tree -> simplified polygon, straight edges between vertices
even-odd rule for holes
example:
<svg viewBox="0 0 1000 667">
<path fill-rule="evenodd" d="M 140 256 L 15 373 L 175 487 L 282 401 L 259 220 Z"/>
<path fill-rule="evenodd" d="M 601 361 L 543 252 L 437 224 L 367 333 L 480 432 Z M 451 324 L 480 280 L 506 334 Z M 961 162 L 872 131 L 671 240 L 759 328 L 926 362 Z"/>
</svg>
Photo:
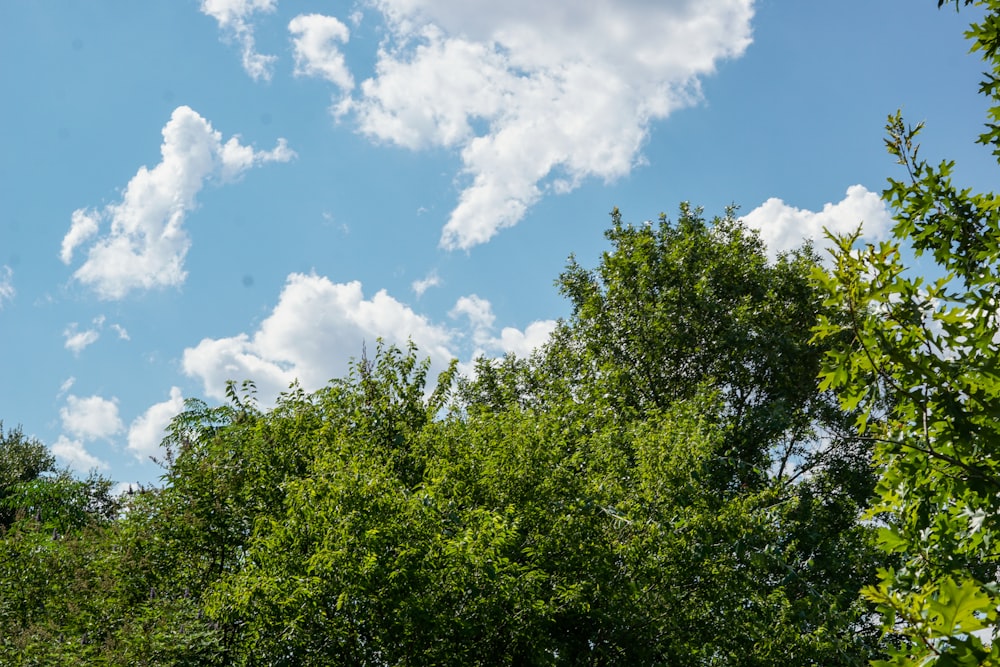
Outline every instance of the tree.
<svg viewBox="0 0 1000 667">
<path fill-rule="evenodd" d="M 1000 196 L 975 193 L 952 184 L 953 162 L 944 161 L 935 167 L 918 156 L 920 126 L 907 126 L 898 111 L 887 123 L 887 148 L 906 172 L 905 180 L 891 180 L 882 196 L 895 213 L 891 241 L 859 248 L 857 234 L 838 238 L 833 275 L 817 274 L 830 306 L 847 315 L 847 322 L 825 321 L 816 332 L 818 340 L 849 337 L 826 356 L 824 386 L 836 387 L 846 408 L 860 410 L 859 423 L 875 446 L 875 460 L 879 474 L 878 498 L 870 516 L 880 527 L 881 548 L 900 560 L 896 566 L 880 569 L 880 584 L 866 589 L 865 596 L 878 604 L 885 630 L 901 638 L 887 665 L 1000 665 L 997 620 L 1000 555 L 1000 324 L 997 307 L 1000 287 Z M 987 14 L 966 33 L 990 67 L 980 90 L 991 100 L 987 130 L 979 139 L 1000 158 L 1000 1 L 978 0 Z M 917 256 L 931 254 L 942 277 L 929 281 L 911 272 L 903 258 L 907 247 Z"/>
<path fill-rule="evenodd" d="M 629 418 L 688 399 L 709 388 L 722 395 L 728 427 L 727 469 L 720 472 L 720 482 L 738 488 L 765 486 L 774 459 L 786 464 L 779 474 L 789 472 L 788 463 L 805 458 L 807 466 L 822 459 L 815 450 L 817 427 L 840 430 L 843 420 L 830 395 L 817 390 L 817 376 L 823 348 L 809 342 L 808 328 L 815 322 L 822 304 L 808 277 L 819 260 L 808 247 L 769 262 L 761 239 L 740 224 L 734 208 L 709 223 L 700 210 L 683 203 L 676 224 L 662 216 L 658 225 L 625 226 L 617 209 L 612 214 L 612 226 L 606 235 L 613 245 L 593 272 L 583 269 L 573 258 L 558 283 L 573 305 L 573 316 L 560 340 L 572 341 L 586 367 L 569 375 L 613 397 L 617 412 Z"/>
<path fill-rule="evenodd" d="M 75 517 L 76 495 L 45 494 L 28 482 L 16 485 L 20 518 L 0 541 L 0 662 L 25 664 L 526 665 L 648 664 L 737 665 L 797 664 L 858 665 L 877 654 L 880 642 L 857 590 L 869 581 L 872 529 L 856 522 L 872 486 L 865 458 L 840 410 L 818 388 L 815 373 L 824 348 L 807 340 L 821 308 L 808 277 L 817 260 L 808 249 L 769 262 L 758 238 L 730 214 L 710 222 L 685 205 L 678 222 L 632 228 L 614 214 L 610 250 L 592 273 L 571 262 L 560 283 L 575 309 L 547 347 L 530 359 L 480 360 L 475 377 L 457 379 L 454 366 L 432 386 L 416 349 L 379 348 L 353 364 L 349 375 L 310 395 L 294 386 L 267 411 L 255 404 L 252 385 L 230 386 L 228 403 L 215 407 L 193 400 L 172 423 L 165 444 L 163 487 L 127 496 L 124 512 L 108 520 L 91 511 L 48 534 L 26 509 L 57 499 L 52 517 Z"/>
<path fill-rule="evenodd" d="M 770 526 L 759 530 L 760 542 L 729 534 L 740 553 L 734 568 L 745 573 L 710 591 L 696 586 L 694 596 L 707 595 L 706 608 L 719 610 L 730 605 L 725 633 L 711 634 L 706 618 L 690 622 L 735 665 L 748 653 L 793 656 L 826 664 L 861 662 L 879 651 L 878 631 L 856 599 L 861 586 L 874 580 L 868 566 L 873 554 L 871 530 L 857 523 L 859 512 L 867 506 L 874 483 L 869 466 L 869 451 L 830 392 L 820 390 L 817 376 L 826 344 L 812 344 L 810 329 L 823 309 L 821 295 L 809 280 L 819 261 L 808 247 L 769 262 L 760 239 L 738 221 L 734 211 L 708 222 L 698 209 L 683 204 L 676 224 L 661 216 L 660 224 L 626 225 L 616 209 L 607 235 L 613 246 L 592 271 L 572 260 L 558 283 L 573 305 L 573 318 L 560 324 L 546 350 L 529 360 L 481 361 L 475 380 L 462 385 L 466 410 L 473 414 L 559 409 L 585 434 L 616 426 L 625 430 L 650 421 L 652 416 L 696 402 L 722 428 L 699 482 L 719 497 L 738 503 L 747 516 Z M 830 640 L 824 649 L 804 647 L 820 635 Z M 788 629 L 797 640 L 777 639 L 774 628 Z M 702 575 L 694 568 L 676 576 L 693 580 Z M 625 437 L 620 457 L 634 461 Z M 700 640 L 692 636 L 681 645 L 693 646 Z"/>
<path fill-rule="evenodd" d="M 55 471 L 55 459 L 41 442 L 25 436 L 20 428 L 5 431 L 0 420 L 0 529 L 9 528 L 14 521 L 17 513 L 16 504 L 10 499 L 19 485 L 34 481 L 44 473 Z"/>
</svg>

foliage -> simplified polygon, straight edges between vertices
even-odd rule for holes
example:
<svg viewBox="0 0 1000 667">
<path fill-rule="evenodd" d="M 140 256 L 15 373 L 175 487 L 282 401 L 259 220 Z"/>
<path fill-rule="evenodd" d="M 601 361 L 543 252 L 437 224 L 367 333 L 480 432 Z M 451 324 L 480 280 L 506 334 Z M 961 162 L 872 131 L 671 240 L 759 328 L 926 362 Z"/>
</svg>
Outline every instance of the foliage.
<svg viewBox="0 0 1000 667">
<path fill-rule="evenodd" d="M 310 395 L 293 385 L 269 410 L 256 405 L 253 384 L 230 385 L 228 403 L 215 407 L 190 399 L 164 439 L 163 488 L 141 488 L 112 503 L 106 481 L 40 474 L 51 462 L 38 447 L 16 449 L 22 470 L 3 496 L 17 517 L 0 539 L 0 664 L 375 665 L 797 664 L 858 665 L 879 654 L 881 642 L 858 590 L 872 580 L 873 530 L 856 522 L 872 490 L 866 450 L 816 376 L 824 348 L 808 340 L 822 307 L 808 278 L 817 261 L 809 248 L 768 262 L 759 239 L 730 213 L 710 222 L 685 204 L 678 221 L 633 228 L 614 212 L 610 249 L 593 272 L 571 261 L 559 283 L 575 309 L 547 347 L 529 359 L 480 360 L 472 377 L 458 378 L 454 365 L 431 386 L 417 351 L 383 347 L 353 363 L 349 375 Z"/>
<path fill-rule="evenodd" d="M 572 341 L 587 366 L 571 374 L 612 399 L 617 413 L 640 419 L 643 412 L 687 400 L 708 388 L 722 395 L 727 432 L 726 468 L 720 471 L 719 483 L 736 488 L 757 488 L 766 483 L 775 458 L 785 474 L 796 460 L 808 467 L 820 461 L 816 447 L 817 427 L 841 432 L 844 420 L 831 397 L 816 389 L 822 348 L 809 342 L 808 325 L 816 321 L 820 304 L 808 276 L 818 260 L 808 246 L 769 263 L 761 240 L 737 220 L 734 208 L 708 223 L 699 210 L 683 203 L 676 224 L 662 216 L 658 225 L 625 226 L 617 209 L 612 214 L 612 228 L 606 233 L 613 246 L 595 271 L 584 270 L 573 259 L 558 283 L 573 305 L 573 317 L 563 338 Z"/>
<path fill-rule="evenodd" d="M 1000 552 L 1000 374 L 997 298 L 1000 287 L 1000 197 L 958 188 L 952 182 L 953 162 L 943 161 L 936 167 L 918 157 L 920 126 L 907 126 L 898 112 L 888 118 L 886 147 L 906 170 L 906 181 L 891 180 L 883 196 L 894 211 L 893 241 L 857 248 L 857 235 L 838 238 L 834 274 L 816 273 L 831 305 L 848 314 L 847 323 L 824 321 L 816 338 L 849 335 L 848 342 L 827 353 L 824 384 L 838 389 L 844 406 L 861 410 L 859 422 L 875 445 L 879 498 L 870 516 L 879 525 L 882 548 L 900 559 L 897 566 L 880 569 L 881 582 L 864 593 L 879 606 L 886 631 L 901 635 L 903 642 L 884 665 L 1000 665 L 997 623 L 1000 588 L 997 581 Z M 994 104 L 989 113 L 991 121 L 1000 120 L 1000 99 L 996 76 L 1000 71 L 1000 1 L 975 2 L 989 11 L 967 34 L 991 68 L 981 90 Z M 931 254 L 942 276 L 929 282 L 909 271 L 901 253 L 908 246 L 915 255 Z M 980 140 L 1000 156 L 1000 127 L 992 121 Z"/>
<path fill-rule="evenodd" d="M 706 461 L 700 483 L 718 497 L 737 503 L 767 497 L 748 518 L 768 523 L 753 562 L 747 569 L 747 588 L 731 585 L 713 605 L 734 604 L 726 623 L 727 633 L 758 638 L 753 651 L 765 656 L 769 638 L 776 655 L 794 656 L 812 636 L 824 635 L 832 639 L 820 663 L 847 663 L 878 652 L 877 633 L 856 598 L 861 585 L 872 581 L 870 532 L 855 521 L 873 486 L 867 450 L 830 394 L 819 390 L 817 377 L 824 348 L 810 343 L 810 326 L 817 321 L 821 301 L 809 277 L 818 260 L 808 247 L 769 263 L 760 240 L 737 220 L 734 211 L 708 222 L 697 209 L 683 204 L 676 224 L 661 216 L 660 224 L 626 225 L 616 209 L 607 235 L 612 245 L 595 270 L 586 270 L 572 260 L 558 283 L 573 305 L 573 318 L 559 326 L 546 350 L 531 359 L 479 363 L 476 378 L 460 387 L 467 412 L 479 415 L 558 410 L 579 427 L 583 438 L 609 428 L 631 429 L 659 414 L 712 398 L 711 420 L 718 428 L 718 448 Z M 735 642 L 732 636 L 715 636 L 699 625 L 702 640 L 721 647 Z M 797 640 L 777 640 L 772 633 L 780 626 Z M 744 652 L 734 649 L 725 662 L 737 664 Z M 834 645 L 850 636 L 857 646 Z M 767 639 L 760 618 L 769 618 Z M 619 455 L 628 460 L 635 455 L 626 449 Z M 698 577 L 695 569 L 683 576 Z"/>
<path fill-rule="evenodd" d="M 44 473 L 55 471 L 55 459 L 41 442 L 25 436 L 20 428 L 4 430 L 2 421 L 0 421 L 0 529 L 9 528 L 15 520 L 17 510 L 10 498 L 21 484 L 35 480 Z"/>
</svg>

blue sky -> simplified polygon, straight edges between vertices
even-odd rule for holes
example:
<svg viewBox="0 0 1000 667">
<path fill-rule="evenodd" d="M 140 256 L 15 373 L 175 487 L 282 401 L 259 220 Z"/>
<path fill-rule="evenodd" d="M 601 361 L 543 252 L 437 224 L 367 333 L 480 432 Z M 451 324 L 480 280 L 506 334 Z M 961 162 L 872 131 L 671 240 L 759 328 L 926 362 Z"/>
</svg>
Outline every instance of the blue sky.
<svg viewBox="0 0 1000 667">
<path fill-rule="evenodd" d="M 775 253 L 821 235 L 823 226 L 846 231 L 864 220 L 868 239 L 883 237 L 890 218 L 877 196 L 889 175 L 900 177 L 881 143 L 885 116 L 900 106 L 911 122 L 926 121 L 924 155 L 958 160 L 957 177 L 972 187 L 989 189 L 990 155 L 974 144 L 986 105 L 976 92 L 981 65 L 961 35 L 973 14 L 936 9 L 932 0 L 857 0 L 829 3 L 734 0 L 617 0 L 484 3 L 461 0 L 363 0 L 354 3 L 296 0 L 148 0 L 138 3 L 0 2 L 0 195 L 0 418 L 47 443 L 62 463 L 82 472 L 94 468 L 122 483 L 156 481 L 161 470 L 151 462 L 163 428 L 187 398 L 220 399 L 227 379 L 255 379 L 265 403 L 296 377 L 307 389 L 318 389 L 379 336 L 399 345 L 411 337 L 440 370 L 452 356 L 467 364 L 474 356 L 529 352 L 569 310 L 553 285 L 571 252 L 588 266 L 599 258 L 612 206 L 634 223 L 675 212 L 680 201 L 692 201 L 713 216 L 734 202 Z"/>
</svg>

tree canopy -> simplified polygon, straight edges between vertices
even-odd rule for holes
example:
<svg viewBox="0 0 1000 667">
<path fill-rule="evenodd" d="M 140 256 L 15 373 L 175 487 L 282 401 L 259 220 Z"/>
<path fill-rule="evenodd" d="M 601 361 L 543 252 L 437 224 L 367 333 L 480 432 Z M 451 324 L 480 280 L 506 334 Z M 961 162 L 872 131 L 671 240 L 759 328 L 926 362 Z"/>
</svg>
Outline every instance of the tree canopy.
<svg viewBox="0 0 1000 667">
<path fill-rule="evenodd" d="M 232 384 L 222 406 L 190 399 L 163 440 L 163 484 L 112 495 L 112 482 L 94 473 L 82 480 L 59 468 L 43 443 L 0 425 L 0 664 L 23 665 L 998 665 L 997 620 L 1000 555 L 1000 321 L 1000 197 L 954 186 L 951 161 L 933 165 L 918 157 L 919 130 L 890 115 L 886 145 L 906 173 L 883 193 L 896 218 L 891 241 L 862 247 L 859 234 L 834 238 L 833 265 L 825 265 L 809 245 L 770 260 L 760 239 L 731 209 L 712 219 L 685 202 L 676 217 L 633 226 L 615 209 L 606 235 L 609 246 L 593 269 L 571 258 L 556 284 L 572 308 L 545 345 L 526 358 L 479 359 L 467 376 L 454 364 L 435 380 L 419 350 L 383 346 L 355 360 L 347 375 L 310 394 L 294 384 L 268 408 L 257 403 L 253 383 Z M 1000 154 L 1000 0 L 977 0 L 988 12 L 967 34 L 990 67 L 981 90 L 994 103 L 981 142 Z M 906 265 L 907 253 L 932 256 L 942 275 L 926 280 Z"/>
<path fill-rule="evenodd" d="M 816 379 L 824 349 L 809 341 L 823 305 L 809 277 L 818 260 L 808 247 L 769 263 L 757 235 L 740 224 L 733 211 L 711 221 L 684 204 L 677 221 L 631 227 L 614 211 L 607 252 L 592 272 L 572 260 L 558 283 L 574 308 L 549 345 L 528 359 L 481 360 L 473 376 L 459 379 L 454 367 L 433 383 L 417 351 L 382 347 L 354 364 L 351 374 L 310 395 L 293 386 L 268 410 L 257 406 L 251 385 L 231 386 L 229 403 L 218 407 L 191 400 L 166 437 L 164 486 L 126 496 L 124 513 L 108 521 L 93 507 L 90 520 L 50 534 L 26 513 L 2 538 L 15 569 L 0 570 L 0 590 L 21 590 L 0 618 L 0 658 L 19 664 L 70 664 L 101 659 L 116 664 L 500 664 L 523 665 L 632 664 L 861 664 L 878 652 L 880 633 L 858 591 L 874 580 L 867 565 L 875 550 L 872 530 L 855 522 L 874 484 L 865 457 L 851 437 L 851 425 Z"/>
</svg>

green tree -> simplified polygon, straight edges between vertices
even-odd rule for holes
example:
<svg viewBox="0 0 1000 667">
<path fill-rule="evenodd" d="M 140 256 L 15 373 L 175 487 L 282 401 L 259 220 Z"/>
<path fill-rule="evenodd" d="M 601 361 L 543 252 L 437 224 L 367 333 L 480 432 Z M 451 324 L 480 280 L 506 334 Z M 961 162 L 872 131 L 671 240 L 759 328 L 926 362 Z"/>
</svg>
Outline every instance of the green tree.
<svg viewBox="0 0 1000 667">
<path fill-rule="evenodd" d="M 991 193 L 975 194 L 952 183 L 953 161 L 934 166 L 918 156 L 918 126 L 907 126 L 898 112 L 888 118 L 886 146 L 906 171 L 906 180 L 891 180 L 883 196 L 894 212 L 893 239 L 888 242 L 858 248 L 857 235 L 838 238 L 833 275 L 816 274 L 828 294 L 828 303 L 849 316 L 846 322 L 824 322 L 815 335 L 820 339 L 849 337 L 826 357 L 824 385 L 838 388 L 845 408 L 860 409 L 859 422 L 875 446 L 875 461 L 879 473 L 878 500 L 870 516 L 880 527 L 880 544 L 899 564 L 879 570 L 881 582 L 864 593 L 879 606 L 886 631 L 897 635 L 901 643 L 885 665 L 1000 665 L 997 620 L 1000 591 L 997 578 L 1000 555 L 1000 342 L 997 305 L 1000 287 L 1000 198 Z M 987 130 L 979 139 L 1000 157 L 1000 2 L 979 0 L 973 4 L 985 8 L 985 16 L 966 33 L 989 66 L 981 90 L 991 101 Z M 913 273 L 904 260 L 905 251 L 932 257 L 941 276 L 929 281 Z"/>
<path fill-rule="evenodd" d="M 20 428 L 5 430 L 0 420 L 0 529 L 9 528 L 14 521 L 17 514 L 17 507 L 10 498 L 16 491 L 18 486 L 36 480 L 44 473 L 55 471 L 55 459 L 41 442 L 25 436 Z"/>
</svg>

